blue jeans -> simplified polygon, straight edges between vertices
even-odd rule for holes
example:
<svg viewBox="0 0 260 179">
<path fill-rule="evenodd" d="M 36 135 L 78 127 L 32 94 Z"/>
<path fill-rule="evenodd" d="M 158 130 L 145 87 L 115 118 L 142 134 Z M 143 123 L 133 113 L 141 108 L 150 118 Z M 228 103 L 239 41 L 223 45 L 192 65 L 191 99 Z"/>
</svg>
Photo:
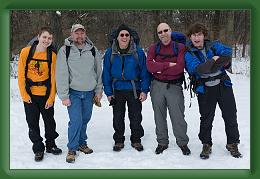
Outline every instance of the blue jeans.
<svg viewBox="0 0 260 179">
<path fill-rule="evenodd" d="M 79 91 L 71 89 L 69 91 L 69 97 L 71 102 L 71 106 L 67 107 L 70 120 L 68 124 L 68 142 L 67 146 L 69 150 L 75 151 L 78 149 L 79 145 L 87 144 L 86 139 L 87 141 L 87 136 L 86 132 L 87 128 L 87 124 L 91 118 L 93 106 L 93 102 L 92 100 L 94 95 L 94 91 Z"/>
</svg>

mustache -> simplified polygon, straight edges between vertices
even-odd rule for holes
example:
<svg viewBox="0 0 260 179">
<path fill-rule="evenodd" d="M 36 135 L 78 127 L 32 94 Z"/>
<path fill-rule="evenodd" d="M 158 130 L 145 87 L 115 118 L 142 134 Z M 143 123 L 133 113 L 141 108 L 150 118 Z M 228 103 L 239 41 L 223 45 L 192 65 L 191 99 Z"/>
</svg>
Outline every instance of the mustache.
<svg viewBox="0 0 260 179">
<path fill-rule="evenodd" d="M 80 37 L 78 38 L 75 39 L 77 40 L 84 40 L 84 38 Z"/>
</svg>

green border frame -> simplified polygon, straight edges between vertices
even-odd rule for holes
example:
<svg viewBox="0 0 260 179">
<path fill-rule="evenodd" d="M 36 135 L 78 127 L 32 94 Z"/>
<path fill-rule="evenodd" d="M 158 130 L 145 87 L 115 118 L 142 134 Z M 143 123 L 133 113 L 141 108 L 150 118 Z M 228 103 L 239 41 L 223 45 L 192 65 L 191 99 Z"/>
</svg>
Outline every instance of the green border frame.
<svg viewBox="0 0 260 179">
<path fill-rule="evenodd" d="M 48 177 L 63 178 L 69 178 L 73 177 L 82 178 L 123 178 L 162 178 L 171 178 L 175 177 L 180 178 L 218 178 L 222 177 L 227 178 L 260 178 L 260 172 L 259 141 L 260 131 L 258 128 L 260 121 L 257 117 L 260 117 L 259 110 L 257 110 L 257 102 L 260 101 L 257 93 L 260 89 L 257 83 L 257 78 L 260 72 L 256 70 L 260 67 L 259 63 L 260 55 L 260 50 L 256 49 L 260 46 L 260 39 L 258 33 L 260 30 L 259 18 L 260 20 L 260 5 L 258 0 L 182 0 L 142 0 L 131 0 L 125 1 L 121 0 L 93 0 L 89 1 L 79 0 L 44 0 L 40 1 L 32 0 L 0 0 L 0 74 L 1 78 L 0 97 L 1 101 L 0 114 L 0 176 L 5 179 L 14 178 L 37 178 L 39 179 Z M 10 93 L 9 61 L 10 53 L 10 21 L 9 10 L 16 10 L 19 9 L 106 9 L 251 9 L 251 15 L 251 81 L 256 83 L 250 83 L 250 96 L 251 134 L 251 170 L 178 170 L 174 169 L 170 170 L 109 170 L 105 169 L 101 170 L 66 170 L 62 169 L 56 170 L 9 170 L 9 153 L 9 135 L 10 103 L 9 99 Z"/>
</svg>

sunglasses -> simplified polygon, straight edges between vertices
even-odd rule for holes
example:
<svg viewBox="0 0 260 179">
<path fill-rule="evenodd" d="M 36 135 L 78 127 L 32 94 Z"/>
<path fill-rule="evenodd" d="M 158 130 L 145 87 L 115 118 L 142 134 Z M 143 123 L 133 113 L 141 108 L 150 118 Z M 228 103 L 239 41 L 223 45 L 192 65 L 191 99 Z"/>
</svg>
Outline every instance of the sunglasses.
<svg viewBox="0 0 260 179">
<path fill-rule="evenodd" d="M 165 29 L 161 31 L 156 32 L 159 34 L 162 34 L 164 32 L 165 33 L 169 31 L 169 29 Z"/>
<path fill-rule="evenodd" d="M 129 37 L 131 35 L 129 33 L 123 34 L 124 33 L 120 34 L 120 37 L 125 37 L 123 36 Z"/>
</svg>

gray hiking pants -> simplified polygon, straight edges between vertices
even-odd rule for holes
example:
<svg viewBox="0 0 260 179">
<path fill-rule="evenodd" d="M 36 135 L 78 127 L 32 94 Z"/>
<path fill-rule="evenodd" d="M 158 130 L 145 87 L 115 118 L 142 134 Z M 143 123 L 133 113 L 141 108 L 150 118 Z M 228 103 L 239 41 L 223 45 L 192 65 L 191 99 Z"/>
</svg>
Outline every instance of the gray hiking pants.
<svg viewBox="0 0 260 179">
<path fill-rule="evenodd" d="M 184 118 L 184 98 L 182 86 L 179 84 L 169 84 L 157 81 L 158 80 L 153 80 L 151 84 L 151 90 L 150 95 L 151 93 L 152 106 L 153 106 L 156 129 L 157 140 L 158 144 L 163 145 L 169 144 L 169 140 L 167 122 L 166 117 L 167 119 L 167 108 L 168 108 L 172 126 L 174 137 L 175 135 L 177 145 L 180 146 L 184 145 L 188 143 L 189 139 L 187 135 L 187 124 Z M 168 84 L 168 89 L 166 88 Z"/>
</svg>

